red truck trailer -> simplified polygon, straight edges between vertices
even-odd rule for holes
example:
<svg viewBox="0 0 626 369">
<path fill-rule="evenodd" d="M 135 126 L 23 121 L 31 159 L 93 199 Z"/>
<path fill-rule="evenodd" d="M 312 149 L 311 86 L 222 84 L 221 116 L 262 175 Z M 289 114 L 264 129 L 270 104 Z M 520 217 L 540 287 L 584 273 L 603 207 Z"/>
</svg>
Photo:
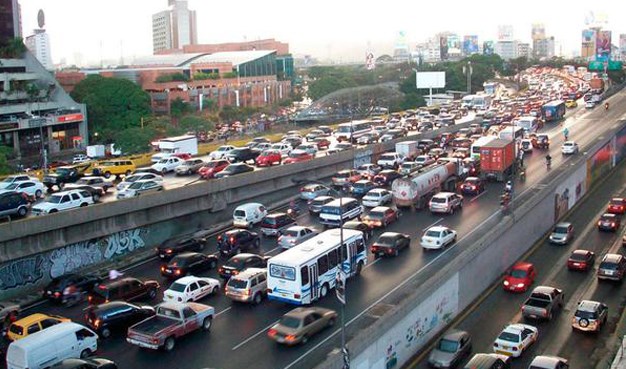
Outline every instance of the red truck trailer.
<svg viewBox="0 0 626 369">
<path fill-rule="evenodd" d="M 496 139 L 487 144 L 483 145 L 480 149 L 481 179 L 494 179 L 498 181 L 503 181 L 511 174 L 515 160 L 515 142 L 511 140 Z"/>
</svg>

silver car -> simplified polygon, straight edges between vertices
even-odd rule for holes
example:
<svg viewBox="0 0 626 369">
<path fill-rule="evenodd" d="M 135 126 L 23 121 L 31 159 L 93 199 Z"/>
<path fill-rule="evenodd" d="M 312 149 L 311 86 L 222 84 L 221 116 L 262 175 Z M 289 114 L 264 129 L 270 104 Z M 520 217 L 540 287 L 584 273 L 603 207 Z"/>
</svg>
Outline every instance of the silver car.
<svg viewBox="0 0 626 369">
<path fill-rule="evenodd" d="M 561 222 L 556 224 L 554 229 L 549 237 L 550 242 L 556 244 L 567 244 L 572 238 L 574 234 L 574 229 L 572 224 L 568 222 Z"/>
<path fill-rule="evenodd" d="M 193 173 L 197 173 L 197 172 L 205 163 L 203 160 L 199 159 L 188 159 L 178 166 L 175 170 L 176 175 L 189 175 Z"/>
<path fill-rule="evenodd" d="M 313 237 L 319 233 L 312 228 L 301 226 L 292 226 L 282 232 L 282 235 L 278 237 L 278 245 L 284 249 L 288 249 Z"/>
<path fill-rule="evenodd" d="M 304 200 L 310 201 L 314 199 L 319 196 L 324 196 L 329 194 L 330 189 L 324 185 L 318 184 L 307 184 L 300 189 L 300 198 Z"/>
<path fill-rule="evenodd" d="M 162 182 L 158 182 L 154 180 L 144 180 L 140 181 L 133 182 L 127 189 L 117 192 L 117 199 L 120 199 L 136 197 L 146 193 L 162 191 L 164 188 Z"/>
<path fill-rule="evenodd" d="M 471 338 L 468 332 L 457 330 L 452 330 L 445 333 L 431 352 L 428 361 L 430 365 L 436 368 L 454 368 L 466 357 L 471 353 Z"/>
</svg>

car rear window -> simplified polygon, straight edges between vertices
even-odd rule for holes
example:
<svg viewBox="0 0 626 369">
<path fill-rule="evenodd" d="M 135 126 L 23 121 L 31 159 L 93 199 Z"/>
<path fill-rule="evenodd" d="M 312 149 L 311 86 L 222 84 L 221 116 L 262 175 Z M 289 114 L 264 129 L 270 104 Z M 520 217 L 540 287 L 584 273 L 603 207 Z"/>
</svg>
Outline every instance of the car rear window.
<svg viewBox="0 0 626 369">
<path fill-rule="evenodd" d="M 235 278 L 231 278 L 228 283 L 228 287 L 240 289 L 243 289 L 247 287 L 247 281 Z"/>
<path fill-rule="evenodd" d="M 265 217 L 262 221 L 261 225 L 275 225 L 277 222 L 277 218 L 271 217 Z"/>
<path fill-rule="evenodd" d="M 288 237 L 297 237 L 299 235 L 299 231 L 295 230 L 286 230 L 283 234 L 283 236 Z"/>
<path fill-rule="evenodd" d="M 239 217 L 245 217 L 246 214 L 244 210 L 235 210 L 234 215 L 234 216 Z"/>
<path fill-rule="evenodd" d="M 567 229 L 567 227 L 559 226 L 560 227 L 556 227 L 554 232 L 560 234 L 564 234 L 568 232 Z"/>
<path fill-rule="evenodd" d="M 169 289 L 176 292 L 184 292 L 186 287 L 186 285 L 181 283 L 176 283 L 176 282 L 172 284 Z"/>
<path fill-rule="evenodd" d="M 617 264 L 612 262 L 602 262 L 600 265 L 600 269 L 606 269 L 613 270 L 617 270 L 618 268 Z"/>
<path fill-rule="evenodd" d="M 575 316 L 582 319 L 597 319 L 597 314 L 596 312 L 582 311 L 578 310 L 575 312 Z"/>
<path fill-rule="evenodd" d="M 579 261 L 583 261 L 587 259 L 587 256 L 584 254 L 572 254 L 570 257 L 571 260 Z"/>
<path fill-rule="evenodd" d="M 9 329 L 9 331 L 17 335 L 23 335 L 24 329 L 23 327 L 16 324 L 12 324 Z"/>
<path fill-rule="evenodd" d="M 331 199 L 315 199 L 311 201 L 311 205 L 323 205 L 333 200 Z"/>
<path fill-rule="evenodd" d="M 431 202 L 436 203 L 446 203 L 446 198 L 440 197 L 432 197 L 431 200 Z"/>
</svg>

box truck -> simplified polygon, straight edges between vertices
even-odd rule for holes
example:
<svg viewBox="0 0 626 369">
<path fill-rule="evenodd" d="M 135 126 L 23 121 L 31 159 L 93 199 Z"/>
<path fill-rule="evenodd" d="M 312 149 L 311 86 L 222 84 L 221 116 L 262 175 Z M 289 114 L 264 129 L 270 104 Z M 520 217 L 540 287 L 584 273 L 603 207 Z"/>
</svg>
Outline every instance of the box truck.
<svg viewBox="0 0 626 369">
<path fill-rule="evenodd" d="M 161 139 L 159 142 L 159 153 L 152 156 L 151 160 L 154 164 L 162 159 L 175 155 L 173 154 L 188 154 L 193 156 L 198 154 L 198 144 L 197 137 L 192 135 L 185 135 L 183 136 L 173 137 Z"/>
</svg>

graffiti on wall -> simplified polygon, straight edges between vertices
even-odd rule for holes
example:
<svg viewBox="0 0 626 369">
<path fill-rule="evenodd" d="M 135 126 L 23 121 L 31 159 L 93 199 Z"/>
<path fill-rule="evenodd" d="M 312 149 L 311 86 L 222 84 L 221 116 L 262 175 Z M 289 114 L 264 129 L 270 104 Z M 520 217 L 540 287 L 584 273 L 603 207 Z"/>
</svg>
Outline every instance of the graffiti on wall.
<svg viewBox="0 0 626 369">
<path fill-rule="evenodd" d="M 77 243 L 43 253 L 5 263 L 0 266 L 0 291 L 27 286 L 45 280 L 55 278 L 76 271 L 85 267 L 120 257 L 144 248 L 146 244 L 145 239 L 148 232 L 148 228 L 138 228 L 132 230 L 124 231 L 101 238 Z"/>
<path fill-rule="evenodd" d="M 586 191 L 587 166 L 581 166 L 565 181 L 556 188 L 555 195 L 555 204 L 554 221 L 556 222 L 583 197 Z"/>
</svg>

